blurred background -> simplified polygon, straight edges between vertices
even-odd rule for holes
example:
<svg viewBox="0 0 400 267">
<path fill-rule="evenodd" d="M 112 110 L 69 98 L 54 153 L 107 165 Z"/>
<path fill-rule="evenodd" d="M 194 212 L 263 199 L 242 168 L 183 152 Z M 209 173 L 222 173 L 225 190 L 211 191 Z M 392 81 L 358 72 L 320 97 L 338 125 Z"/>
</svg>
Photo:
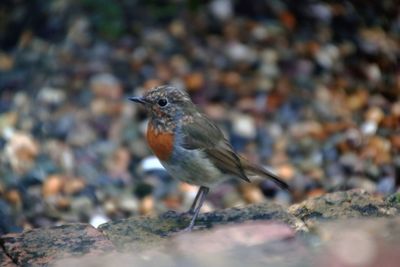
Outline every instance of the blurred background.
<svg viewBox="0 0 400 267">
<path fill-rule="evenodd" d="M 273 200 L 286 205 L 328 192 L 359 187 L 376 194 L 387 195 L 398 190 L 400 182 L 400 48 L 400 6 L 396 0 L 367 1 L 272 0 L 266 1 L 213 0 L 138 1 L 72 0 L 1 0 L 0 8 L 0 234 L 69 222 L 89 222 L 95 226 L 107 221 L 135 215 L 156 214 L 170 209 L 181 211 L 188 209 L 198 188 L 179 182 L 168 175 L 153 156 L 146 144 L 143 136 L 147 123 L 145 111 L 127 100 L 127 96 L 138 95 L 157 85 L 170 84 L 186 89 L 202 110 L 222 127 L 236 150 L 254 162 L 264 165 L 290 184 L 293 193 L 282 192 L 267 180 L 255 179 L 250 185 L 231 180 L 212 189 L 203 211 Z"/>
</svg>

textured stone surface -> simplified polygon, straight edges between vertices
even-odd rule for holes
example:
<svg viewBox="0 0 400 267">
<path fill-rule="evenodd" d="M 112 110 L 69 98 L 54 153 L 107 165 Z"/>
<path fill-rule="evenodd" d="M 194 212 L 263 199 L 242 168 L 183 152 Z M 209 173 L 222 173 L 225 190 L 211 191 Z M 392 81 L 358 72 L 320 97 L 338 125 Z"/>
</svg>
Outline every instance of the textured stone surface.
<svg viewBox="0 0 400 267">
<path fill-rule="evenodd" d="M 345 267 L 364 266 L 370 267 L 387 266 L 396 266 L 400 259 L 400 233 L 399 196 L 395 194 L 385 199 L 371 195 L 361 190 L 338 192 L 311 199 L 290 207 L 291 214 L 276 204 L 267 203 L 200 214 L 194 231 L 190 233 L 182 231 L 189 223 L 190 216 L 169 212 L 153 217 L 134 217 L 104 224 L 97 230 L 86 224 L 78 224 L 32 230 L 19 234 L 10 234 L 0 237 L 1 245 L 4 250 L 0 250 L 0 266 L 32 266 L 53 265 L 63 267 L 98 266 L 251 266 L 272 266 L 277 267 L 300 266 L 341 266 Z M 303 226 L 305 221 L 308 227 Z"/>
<path fill-rule="evenodd" d="M 329 267 L 340 266 L 346 267 L 357 266 L 377 267 L 382 266 L 399 266 L 400 258 L 400 216 L 393 218 L 371 218 L 338 220 L 321 224 L 314 229 L 322 245 L 315 255 L 314 260 L 314 266 L 325 266 Z"/>
<path fill-rule="evenodd" d="M 0 240 L 7 254 L 12 257 L 13 261 L 19 265 L 27 266 L 36 265 L 45 265 L 51 263 L 60 258 L 81 256 L 86 254 L 97 255 L 114 250 L 113 244 L 102 235 L 96 229 L 89 225 L 85 224 L 68 224 L 50 228 L 35 229 L 24 232 L 20 234 L 10 234 L 2 236 Z"/>
<path fill-rule="evenodd" d="M 0 267 L 12 267 L 17 266 L 12 260 L 5 252 L 0 246 Z"/>
<path fill-rule="evenodd" d="M 393 202 L 386 201 L 381 197 L 377 197 L 370 194 L 363 190 L 356 189 L 354 190 L 330 193 L 317 197 L 309 199 L 298 204 L 294 204 L 289 208 L 289 212 L 293 215 L 302 220 L 308 225 L 318 221 L 329 219 L 356 218 L 361 217 L 387 217 L 394 216 L 399 214 L 399 204 L 393 201 Z"/>
<path fill-rule="evenodd" d="M 306 243 L 295 235 L 295 231 L 287 225 L 279 223 L 262 221 L 264 222 L 249 222 L 240 224 L 226 225 L 218 226 L 207 231 L 199 231 L 191 233 L 183 233 L 175 236 L 165 241 L 163 246 L 141 251 L 133 250 L 122 253 L 112 254 L 100 257 L 94 257 L 90 256 L 79 259 L 69 259 L 58 262 L 56 266 L 63 267 L 98 266 L 147 266 L 251 266 L 290 266 L 301 258 L 303 262 L 310 262 L 308 251 L 305 247 Z"/>
<path fill-rule="evenodd" d="M 178 214 L 174 212 L 168 212 L 156 217 L 134 217 L 127 219 L 107 223 L 100 226 L 99 230 L 103 232 L 118 248 L 123 250 L 130 249 L 143 249 L 151 247 L 155 245 L 162 244 L 166 238 L 177 233 L 186 227 L 189 223 L 190 217 L 183 214 Z M 247 221 L 270 220 L 282 222 L 287 224 L 297 230 L 306 230 L 302 221 L 296 218 L 285 211 L 280 206 L 273 203 L 262 203 L 264 204 L 251 205 L 241 208 L 234 208 L 208 213 L 200 214 L 196 223 L 195 229 L 207 229 L 214 226 L 232 223 L 239 223 Z"/>
<path fill-rule="evenodd" d="M 56 266 L 63 267 L 98 266 L 102 267 L 111 266 L 132 266 L 141 267 L 155 266 L 159 267 L 168 266 L 212 266 L 225 267 L 248 266 L 301 267 L 305 266 L 316 267 L 324 266 L 333 267 L 366 267 L 397 266 L 400 259 L 400 217 L 392 218 L 358 218 L 323 221 L 315 226 L 310 233 L 295 234 L 293 230 L 286 225 L 270 222 L 256 222 L 219 226 L 208 231 L 199 231 L 192 233 L 183 233 L 167 240 L 164 246 L 142 251 L 133 250 L 125 253 L 118 253 L 97 257 L 90 256 L 77 259 L 69 259 L 58 262 Z"/>
<path fill-rule="evenodd" d="M 273 222 L 249 222 L 241 224 L 220 226 L 206 232 L 197 232 L 190 234 L 184 234 L 174 237 L 167 245 L 166 253 L 172 252 L 183 257 L 190 258 L 191 262 L 190 266 L 202 265 L 205 266 L 212 265 L 239 266 L 252 266 L 256 263 L 269 266 L 287 262 L 288 258 L 303 256 L 304 248 L 304 243 L 300 239 L 296 237 L 295 231 L 287 225 Z"/>
</svg>

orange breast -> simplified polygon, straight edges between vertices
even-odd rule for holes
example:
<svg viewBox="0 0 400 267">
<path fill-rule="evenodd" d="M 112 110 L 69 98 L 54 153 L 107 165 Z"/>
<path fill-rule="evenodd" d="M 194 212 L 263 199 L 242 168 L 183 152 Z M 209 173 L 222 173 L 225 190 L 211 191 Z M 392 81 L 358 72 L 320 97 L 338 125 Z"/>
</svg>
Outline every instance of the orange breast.
<svg viewBox="0 0 400 267">
<path fill-rule="evenodd" d="M 150 147 L 154 153 L 160 160 L 164 161 L 168 160 L 171 155 L 173 151 L 173 145 L 174 137 L 172 133 L 160 133 L 156 131 L 151 123 L 148 124 L 146 139 Z"/>
</svg>

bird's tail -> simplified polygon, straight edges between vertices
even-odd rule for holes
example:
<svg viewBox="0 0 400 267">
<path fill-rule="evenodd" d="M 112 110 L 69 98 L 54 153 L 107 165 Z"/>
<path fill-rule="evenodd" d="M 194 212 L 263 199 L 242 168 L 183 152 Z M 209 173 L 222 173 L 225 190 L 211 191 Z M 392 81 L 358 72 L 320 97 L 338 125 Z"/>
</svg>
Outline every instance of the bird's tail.
<svg viewBox="0 0 400 267">
<path fill-rule="evenodd" d="M 262 167 L 251 163 L 247 160 L 241 157 L 240 158 L 243 169 L 253 174 L 263 176 L 268 178 L 272 180 L 280 187 L 290 192 L 289 185 L 276 175 Z"/>
</svg>

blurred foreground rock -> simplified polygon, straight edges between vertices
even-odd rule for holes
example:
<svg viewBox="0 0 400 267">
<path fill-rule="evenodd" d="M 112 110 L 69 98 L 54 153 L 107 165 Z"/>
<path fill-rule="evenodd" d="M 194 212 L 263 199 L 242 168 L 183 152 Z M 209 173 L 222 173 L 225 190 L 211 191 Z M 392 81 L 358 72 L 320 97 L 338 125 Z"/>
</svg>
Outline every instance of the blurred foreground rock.
<svg viewBox="0 0 400 267">
<path fill-rule="evenodd" d="M 12 260 L 5 252 L 4 250 L 0 250 L 0 266 L 3 267 L 10 267 L 17 266 Z"/>
<path fill-rule="evenodd" d="M 319 225 L 316 229 L 316 233 L 322 246 L 321 252 L 315 251 L 314 266 L 325 266 L 329 267 L 338 266 L 377 266 L 398 266 L 400 259 L 400 216 L 393 218 L 382 218 L 356 219 L 340 220 Z"/>
<path fill-rule="evenodd" d="M 113 253 L 99 257 L 88 256 L 78 259 L 67 259 L 57 262 L 56 266 L 65 267 L 94 266 L 230 266 L 310 266 L 314 267 L 323 266 L 331 267 L 336 266 L 346 267 L 359 266 L 377 267 L 382 266 L 398 266 L 400 247 L 400 217 L 394 218 L 342 219 L 320 224 L 317 230 L 311 234 L 301 235 L 297 234 L 290 228 L 282 224 L 267 222 L 245 223 L 238 225 L 221 226 L 206 232 L 185 233 L 168 240 L 163 247 L 143 251 L 139 253 L 134 251 L 122 253 Z"/>
<path fill-rule="evenodd" d="M 305 242 L 296 236 L 294 230 L 285 224 L 273 222 L 247 222 L 247 223 L 219 226 L 208 231 L 199 231 L 192 233 L 183 233 L 170 238 L 166 240 L 163 246 L 142 251 L 138 254 L 136 250 L 127 251 L 123 253 L 113 253 L 100 258 L 90 257 L 85 257 L 82 259 L 68 259 L 58 262 L 56 266 L 64 267 L 89 266 L 209 266 L 246 266 L 242 264 L 251 264 L 248 266 L 276 266 L 284 262 L 294 262 L 300 258 L 305 257 L 307 250 L 305 246 Z"/>
<path fill-rule="evenodd" d="M 395 266 L 400 259 L 400 236 L 399 195 L 394 195 L 386 199 L 371 195 L 361 190 L 353 190 L 344 192 L 337 192 L 310 199 L 291 207 L 287 211 L 276 204 L 268 203 L 201 214 L 193 232 L 189 233 L 180 231 L 186 227 L 189 220 L 188 215 L 169 212 L 153 217 L 136 217 L 107 223 L 100 226 L 98 230 L 86 224 L 72 224 L 49 228 L 35 229 L 19 234 L 4 235 L 0 239 L 3 250 L 0 254 L 1 266 L 26 265 L 52 265 L 66 267 L 91 266 L 273 266 Z"/>
</svg>

